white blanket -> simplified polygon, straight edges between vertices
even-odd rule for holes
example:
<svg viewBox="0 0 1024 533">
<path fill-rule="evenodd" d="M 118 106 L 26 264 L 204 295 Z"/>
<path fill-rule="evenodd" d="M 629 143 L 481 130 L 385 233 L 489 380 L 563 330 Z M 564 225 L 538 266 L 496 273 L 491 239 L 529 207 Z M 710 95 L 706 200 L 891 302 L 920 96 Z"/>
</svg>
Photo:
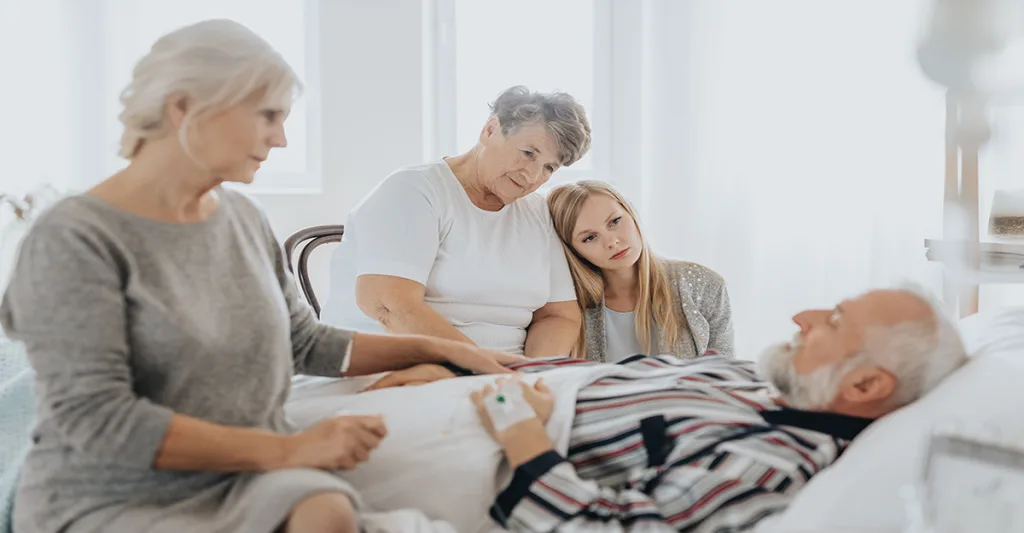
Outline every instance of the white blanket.
<svg viewBox="0 0 1024 533">
<path fill-rule="evenodd" d="M 430 519 L 421 511 L 414 509 L 405 509 L 392 511 L 364 513 L 361 518 L 361 533 L 459 533 L 452 525 L 446 522 Z"/>
<path fill-rule="evenodd" d="M 447 522 L 459 533 L 502 531 L 487 513 L 497 494 L 509 481 L 512 474 L 500 448 L 481 425 L 469 397 L 470 392 L 496 380 L 497 376 L 477 376 L 446 380 L 420 386 L 398 388 L 354 394 L 375 380 L 377 376 L 342 380 L 297 377 L 287 409 L 289 414 L 299 427 L 306 427 L 329 416 L 352 414 L 381 414 L 390 432 L 370 459 L 343 476 L 359 490 L 364 504 L 379 515 L 370 514 L 370 523 L 385 524 L 399 516 L 409 518 L 417 515 L 414 510 L 422 511 L 431 520 Z M 557 449 L 564 454 L 567 450 L 577 391 L 584 385 L 621 369 L 614 365 L 568 367 L 522 377 L 529 384 L 541 376 L 555 394 L 556 405 L 547 429 Z M 435 523 L 430 530 L 421 515 L 408 525 L 379 531 L 445 531 L 444 525 Z"/>
</svg>

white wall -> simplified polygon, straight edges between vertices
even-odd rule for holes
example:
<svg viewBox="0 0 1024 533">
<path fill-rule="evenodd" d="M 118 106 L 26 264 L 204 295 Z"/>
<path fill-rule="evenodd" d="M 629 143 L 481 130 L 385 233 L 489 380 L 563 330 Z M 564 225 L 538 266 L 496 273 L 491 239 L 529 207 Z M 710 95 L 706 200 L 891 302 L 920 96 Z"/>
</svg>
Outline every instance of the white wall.
<svg viewBox="0 0 1024 533">
<path fill-rule="evenodd" d="M 61 188 L 68 184 L 71 171 L 71 129 L 66 120 L 73 114 L 67 87 L 72 80 L 65 67 L 67 60 L 60 36 L 63 20 L 59 0 L 35 0 L 31 2 L 0 1 L 0 100 L 5 108 L 3 124 L 0 128 L 0 192 L 21 199 L 28 193 L 37 192 L 42 182 Z M 20 242 L 29 224 L 16 218 L 9 205 L 0 205 L 0 288 L 5 288 Z M 39 83 L 32 75 L 42 64 L 51 69 L 46 83 Z"/>
<path fill-rule="evenodd" d="M 10 194 L 22 194 L 45 182 L 60 186 L 66 185 L 70 170 L 71 131 L 66 120 L 72 113 L 70 100 L 67 96 L 67 87 L 71 81 L 66 69 L 67 59 L 60 35 L 62 27 L 61 6 L 59 0 L 35 0 L 28 2 L 0 1 L 0 99 L 5 109 L 0 135 L 0 191 Z M 41 68 L 50 69 L 43 84 L 33 74 Z"/>
<path fill-rule="evenodd" d="M 662 254 L 705 264 L 723 274 L 729 286 L 740 357 L 754 357 L 762 347 L 793 332 L 790 316 L 811 306 L 832 306 L 843 298 L 902 279 L 915 279 L 940 289 L 942 266 L 925 260 L 923 238 L 942 234 L 944 104 L 941 90 L 921 75 L 914 54 L 917 37 L 914 27 L 923 14 L 920 2 L 791 0 L 780 2 L 644 0 L 640 2 L 613 2 L 613 57 L 612 104 L 613 112 L 612 179 L 638 206 L 653 249 Z M 1024 285 L 983 286 L 981 309 L 1022 302 Z M 990 198 L 994 173 L 983 175 L 982 195 Z"/>
<path fill-rule="evenodd" d="M 397 167 L 422 162 L 424 150 L 423 0 L 321 0 L 319 8 L 321 124 L 322 130 L 322 189 L 320 194 L 251 192 L 265 207 L 280 241 L 293 232 L 310 225 L 343 223 L 346 213 L 376 184 Z M 0 96 L 9 108 L 7 126 L 0 129 L 0 152 L 5 165 L 0 173 L 0 191 L 23 194 L 43 182 L 76 189 L 93 184 L 99 177 L 87 171 L 102 166 L 92 160 L 101 154 L 82 153 L 70 137 L 72 133 L 97 131 L 96 107 L 73 97 L 91 94 L 81 86 L 84 81 L 73 73 L 77 63 L 64 45 L 68 28 L 100 26 L 68 23 L 91 14 L 78 0 L 35 0 L 31 2 L 0 2 L 0 70 L 19 82 L 0 84 Z M 327 295 L 327 247 L 313 256 L 310 269 L 321 300 Z M 43 63 L 62 75 L 66 83 L 41 85 L 32 81 L 32 72 Z M 4 241 L 16 245 L 19 239 L 9 238 Z"/>
<path fill-rule="evenodd" d="M 422 162 L 424 148 L 422 52 L 423 10 L 421 0 L 376 0 L 372 1 L 322 1 L 320 8 L 320 58 L 322 117 L 323 189 L 321 194 L 254 194 L 266 209 L 278 238 L 282 241 L 292 232 L 311 225 L 343 223 L 347 212 L 386 175 L 401 166 Z M 311 257 L 310 270 L 320 301 L 327 297 L 327 261 L 330 255 L 329 247 L 324 247 Z"/>
<path fill-rule="evenodd" d="M 722 219 L 721 210 L 736 205 L 759 204 L 760 193 L 773 182 L 752 171 L 750 146 L 774 156 L 779 165 L 763 165 L 764 169 L 787 167 L 786 150 L 769 149 L 782 141 L 771 135 L 755 135 L 757 128 L 790 123 L 789 116 L 771 116 L 762 91 L 755 102 L 744 90 L 764 83 L 755 69 L 748 73 L 737 46 L 750 42 L 751 31 L 765 31 L 765 50 L 789 41 L 771 35 L 772 24 L 753 23 L 753 30 L 736 26 L 748 11 L 741 4 L 697 3 L 655 0 L 634 3 L 611 1 L 608 24 L 612 34 L 611 72 L 603 78 L 609 87 L 607 98 L 615 100 L 608 125 L 612 178 L 639 205 L 657 249 L 665 253 L 704 262 L 722 271 L 735 287 L 739 299 L 761 300 L 757 293 L 771 283 L 745 281 L 741 271 L 760 261 L 747 243 L 758 226 L 749 220 L 728 235 L 701 222 Z M 423 74 L 430 54 L 424 51 L 425 0 L 320 0 L 320 90 L 322 137 L 322 191 L 318 194 L 258 193 L 280 240 L 302 227 L 343 222 L 346 214 L 374 185 L 395 168 L 424 160 L 425 132 L 438 130 L 425 124 L 425 103 L 435 97 Z M 0 183 L 4 192 L 22 192 L 43 181 L 65 186 L 65 178 L 86 167 L 98 154 L 75 149 L 70 134 L 95 128 L 94 108 L 61 95 L 65 92 L 88 96 L 72 59 L 55 44 L 66 31 L 64 18 L 86 16 L 88 2 L 69 0 L 0 1 L 0 70 L 20 82 L 0 84 L 0 98 L 10 104 L 5 128 L 0 128 Z M 314 255 L 311 271 L 321 299 L 326 298 L 328 250 Z M 991 286 L 983 290 L 983 302 L 1019 301 L 1023 287 Z M 32 74 L 39 64 L 50 65 L 67 78 L 67 83 L 47 85 L 33 82 Z M 835 125 L 857 124 L 856 99 L 839 98 L 847 112 Z M 939 193 L 937 171 L 923 173 L 931 197 Z M 800 255 L 783 247 L 771 249 L 771 256 L 798 260 Z M 917 258 L 922 254 L 919 231 L 905 248 Z M 941 165 L 938 152 L 924 149 L 920 160 Z M 821 185 L 827 173 L 805 172 L 808 183 Z M 817 40 L 828 41 L 813 31 L 831 32 L 826 19 L 820 19 L 822 29 L 806 28 Z M 852 145 L 835 142 L 834 132 L 822 131 L 820 137 L 841 148 Z M 906 186 L 888 200 L 918 195 Z M 833 159 L 859 161 L 863 154 L 878 158 L 873 151 Z M 790 292 L 770 299 L 797 305 Z M 798 141 L 795 162 L 807 162 Z M 912 109 L 931 104 L 941 106 L 940 99 L 926 100 Z M 806 39 L 797 43 L 795 52 L 807 52 Z M 899 124 L 913 124 L 901 108 Z M 859 42 L 856 30 L 841 42 Z M 840 259 L 855 251 L 833 250 Z M 732 215 L 747 216 L 745 209 L 731 209 Z M 893 128 L 879 130 L 894 138 Z M 830 86 L 816 92 L 829 96 Z M 773 61 L 757 62 L 767 69 Z M 890 158 L 904 155 L 889 150 Z M 919 136 L 905 135 L 921 144 Z"/>
</svg>

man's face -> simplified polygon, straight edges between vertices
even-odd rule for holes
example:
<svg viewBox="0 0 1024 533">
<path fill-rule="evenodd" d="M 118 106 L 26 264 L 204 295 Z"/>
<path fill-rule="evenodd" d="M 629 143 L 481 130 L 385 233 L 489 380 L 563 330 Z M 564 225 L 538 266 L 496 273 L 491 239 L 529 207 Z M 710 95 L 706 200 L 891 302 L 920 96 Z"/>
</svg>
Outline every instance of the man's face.
<svg viewBox="0 0 1024 533">
<path fill-rule="evenodd" d="M 881 290 L 867 293 L 857 298 L 844 301 L 832 309 L 807 310 L 794 316 L 793 320 L 800 329 L 791 342 L 772 346 L 763 353 L 761 360 L 762 374 L 783 394 L 783 400 L 797 408 L 806 409 L 828 409 L 834 407 L 837 401 L 855 397 L 860 400 L 878 400 L 873 396 L 886 393 L 895 383 L 872 382 L 868 385 L 882 387 L 866 390 L 863 380 L 895 380 L 891 374 L 870 364 L 861 353 L 867 332 L 870 328 L 892 326 L 906 321 L 926 318 L 931 312 L 927 305 L 914 295 L 903 291 Z"/>
</svg>

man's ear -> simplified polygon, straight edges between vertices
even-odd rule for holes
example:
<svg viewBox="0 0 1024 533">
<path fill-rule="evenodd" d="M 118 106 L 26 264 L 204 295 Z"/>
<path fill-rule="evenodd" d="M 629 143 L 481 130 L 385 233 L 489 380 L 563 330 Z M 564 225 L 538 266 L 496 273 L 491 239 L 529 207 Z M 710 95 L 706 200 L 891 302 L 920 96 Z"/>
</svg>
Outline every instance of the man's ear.
<svg viewBox="0 0 1024 533">
<path fill-rule="evenodd" d="M 840 386 L 840 395 L 845 402 L 855 405 L 861 405 L 880 402 L 889 398 L 893 393 L 897 385 L 897 378 L 891 373 L 886 370 L 876 366 L 863 366 L 850 371 L 842 380 Z"/>
</svg>

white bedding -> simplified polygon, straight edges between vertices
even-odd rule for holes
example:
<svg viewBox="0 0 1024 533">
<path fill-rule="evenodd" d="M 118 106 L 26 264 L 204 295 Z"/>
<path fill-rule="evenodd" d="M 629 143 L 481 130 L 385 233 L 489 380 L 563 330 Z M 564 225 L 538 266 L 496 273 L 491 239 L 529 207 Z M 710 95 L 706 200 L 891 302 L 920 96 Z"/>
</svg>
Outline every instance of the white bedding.
<svg viewBox="0 0 1024 533">
<path fill-rule="evenodd" d="M 480 424 L 469 396 L 470 392 L 496 380 L 497 376 L 477 376 L 446 380 L 421 386 L 356 393 L 378 377 L 374 376 L 341 380 L 317 378 L 296 378 L 287 410 L 293 421 L 303 428 L 329 416 L 349 414 L 382 414 L 390 433 L 368 461 L 343 476 L 359 490 L 364 504 L 374 511 L 421 510 L 431 519 L 449 522 L 459 533 L 502 531 L 489 517 L 488 511 L 498 492 L 510 479 L 511 473 L 499 447 Z M 547 430 L 557 448 L 564 453 L 567 449 L 576 393 L 582 385 L 622 368 L 612 365 L 563 368 L 522 377 L 530 384 L 542 376 L 555 394 L 556 406 Z"/>
<path fill-rule="evenodd" d="M 402 509 L 422 509 L 431 519 L 448 521 L 459 533 L 501 531 L 486 514 L 498 491 L 511 477 L 497 445 L 480 426 L 468 393 L 497 378 L 492 376 L 453 379 L 422 386 L 354 394 L 378 377 L 342 380 L 297 377 L 287 409 L 294 421 L 304 427 L 333 414 L 382 413 L 391 433 L 369 461 L 346 475 L 373 510 L 390 511 L 379 523 L 425 523 Z M 897 490 L 910 483 L 921 461 L 922 441 L 934 424 L 953 417 L 995 419 L 1008 429 L 1020 427 L 1019 417 L 1010 416 L 1020 397 L 1021 359 L 1024 354 L 1024 307 L 986 314 L 962 323 L 966 346 L 976 359 L 926 398 L 869 429 L 836 464 L 814 478 L 786 512 L 760 524 L 758 532 L 812 533 L 820 532 L 900 531 L 905 525 L 905 511 Z M 566 452 L 576 390 L 601 376 L 627 371 L 616 364 L 558 369 L 541 374 L 555 392 L 557 409 L 547 429 L 560 452 Z M 441 532 L 445 529 L 403 525 L 379 531 Z M 532 383 L 539 374 L 523 376 Z"/>
</svg>

